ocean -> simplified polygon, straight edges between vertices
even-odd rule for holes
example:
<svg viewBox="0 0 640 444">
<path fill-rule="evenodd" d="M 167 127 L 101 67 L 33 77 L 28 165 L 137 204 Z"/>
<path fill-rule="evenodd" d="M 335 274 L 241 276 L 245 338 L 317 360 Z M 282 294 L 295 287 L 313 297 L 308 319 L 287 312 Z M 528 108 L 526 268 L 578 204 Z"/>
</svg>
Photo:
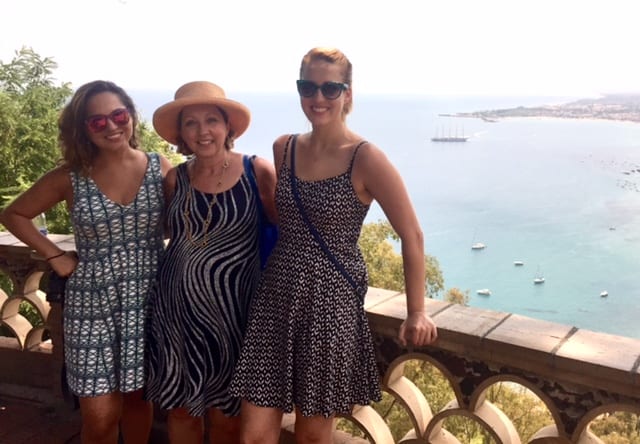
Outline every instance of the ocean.
<svg viewBox="0 0 640 444">
<path fill-rule="evenodd" d="M 637 320 L 640 283 L 636 276 L 640 263 L 640 124 L 622 122 L 536 118 L 511 118 L 489 123 L 480 119 L 445 117 L 441 114 L 569 102 L 575 97 L 516 97 L 358 96 L 356 92 L 354 108 L 348 119 L 349 127 L 384 150 L 404 178 L 424 232 L 426 253 L 438 258 L 445 280 L 445 287 L 468 290 L 471 306 L 524 315 L 592 330 L 640 338 L 640 324 Z M 227 94 L 247 105 L 252 111 L 252 127 L 236 142 L 236 149 L 271 159 L 271 143 L 280 134 L 309 130 L 296 95 Z M 150 121 L 154 109 L 172 98 L 173 91 L 129 91 L 146 121 Z M 435 143 L 430 138 L 441 132 L 471 136 L 466 143 Z M 374 204 L 367 221 L 385 219 L 382 210 Z M 532 280 L 537 273 L 544 275 L 545 283 L 536 286 Z M 470 249 L 472 242 L 483 242 L 487 248 L 478 251 Z M 490 289 L 491 296 L 479 295 L 477 289 Z M 513 261 L 523 261 L 523 266 L 515 266 Z"/>
</svg>

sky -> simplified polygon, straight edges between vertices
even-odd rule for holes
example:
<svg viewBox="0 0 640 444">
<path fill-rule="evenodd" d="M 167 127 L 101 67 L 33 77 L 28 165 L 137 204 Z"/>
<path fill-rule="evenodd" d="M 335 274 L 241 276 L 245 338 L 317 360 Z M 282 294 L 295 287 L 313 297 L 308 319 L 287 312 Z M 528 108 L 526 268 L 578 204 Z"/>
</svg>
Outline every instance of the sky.
<svg viewBox="0 0 640 444">
<path fill-rule="evenodd" d="M 294 90 L 301 57 L 314 46 L 333 46 L 342 50 L 353 63 L 353 91 L 377 94 L 393 94 L 590 96 L 620 92 L 640 92 L 640 27 L 637 20 L 640 4 L 635 0 L 319 0 L 3 0 L 0 22 L 0 62 L 9 63 L 21 47 L 30 47 L 42 57 L 49 57 L 58 64 L 53 77 L 74 87 L 95 79 L 110 79 L 126 89 L 174 90 L 191 80 L 211 80 L 228 91 L 269 93 Z"/>
</svg>

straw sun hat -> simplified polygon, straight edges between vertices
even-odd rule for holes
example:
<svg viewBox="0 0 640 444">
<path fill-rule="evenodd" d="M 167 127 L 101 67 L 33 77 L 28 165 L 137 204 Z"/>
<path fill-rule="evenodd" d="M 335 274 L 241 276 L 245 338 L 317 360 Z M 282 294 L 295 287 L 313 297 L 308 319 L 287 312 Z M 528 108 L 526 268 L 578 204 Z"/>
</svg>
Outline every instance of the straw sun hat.
<svg viewBox="0 0 640 444">
<path fill-rule="evenodd" d="M 247 130 L 250 122 L 250 112 L 248 108 L 240 103 L 226 98 L 224 90 L 217 85 L 206 81 L 195 81 L 183 85 L 176 91 L 174 100 L 161 106 L 153 114 L 153 125 L 157 133 L 165 140 L 175 145 L 177 141 L 179 132 L 179 123 L 178 118 L 184 107 L 191 105 L 214 105 L 224 110 L 228 117 L 228 125 L 236 139 Z"/>
</svg>

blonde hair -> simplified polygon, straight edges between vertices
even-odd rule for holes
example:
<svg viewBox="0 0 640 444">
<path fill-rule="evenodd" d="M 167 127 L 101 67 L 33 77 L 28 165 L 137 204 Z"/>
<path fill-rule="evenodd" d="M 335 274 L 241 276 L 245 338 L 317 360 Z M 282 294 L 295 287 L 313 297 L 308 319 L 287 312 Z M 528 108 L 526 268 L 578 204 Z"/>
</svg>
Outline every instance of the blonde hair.
<svg viewBox="0 0 640 444">
<path fill-rule="evenodd" d="M 307 52 L 303 58 L 300 67 L 299 77 L 302 79 L 305 68 L 314 61 L 322 61 L 337 65 L 342 68 L 342 81 L 347 84 L 351 89 L 352 83 L 352 64 L 343 52 L 335 48 L 323 47 L 316 47 Z M 343 114 L 346 116 L 352 109 L 352 100 L 344 103 Z"/>
</svg>

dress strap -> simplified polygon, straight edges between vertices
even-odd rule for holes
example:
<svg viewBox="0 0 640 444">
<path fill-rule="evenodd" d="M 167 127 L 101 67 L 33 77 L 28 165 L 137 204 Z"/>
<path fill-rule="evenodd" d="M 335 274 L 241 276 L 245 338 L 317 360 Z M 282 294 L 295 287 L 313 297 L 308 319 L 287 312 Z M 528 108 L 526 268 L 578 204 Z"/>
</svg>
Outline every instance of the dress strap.
<svg viewBox="0 0 640 444">
<path fill-rule="evenodd" d="M 286 162 L 287 155 L 289 146 L 290 146 L 294 137 L 297 137 L 297 134 L 293 134 L 289 136 L 285 144 L 285 146 L 283 155 L 282 162 L 281 166 L 285 164 Z M 292 151 L 293 153 L 293 148 Z"/>
<path fill-rule="evenodd" d="M 361 140 L 357 145 L 354 150 L 349 167 L 348 174 L 350 178 L 352 173 L 354 162 L 355 162 L 355 158 L 360 147 L 367 143 L 369 143 L 365 140 Z"/>
<path fill-rule="evenodd" d="M 189 192 L 189 176 L 187 166 L 187 162 L 183 162 L 177 166 L 176 179 L 176 190 L 180 189 L 187 190 L 184 192 Z"/>
<path fill-rule="evenodd" d="M 290 171 L 292 181 L 294 177 L 295 179 L 295 151 L 297 136 L 297 134 L 290 136 L 285 146 L 285 160 L 286 158 L 287 149 L 290 145 L 291 149 L 291 157 L 290 164 L 291 162 Z"/>
</svg>

